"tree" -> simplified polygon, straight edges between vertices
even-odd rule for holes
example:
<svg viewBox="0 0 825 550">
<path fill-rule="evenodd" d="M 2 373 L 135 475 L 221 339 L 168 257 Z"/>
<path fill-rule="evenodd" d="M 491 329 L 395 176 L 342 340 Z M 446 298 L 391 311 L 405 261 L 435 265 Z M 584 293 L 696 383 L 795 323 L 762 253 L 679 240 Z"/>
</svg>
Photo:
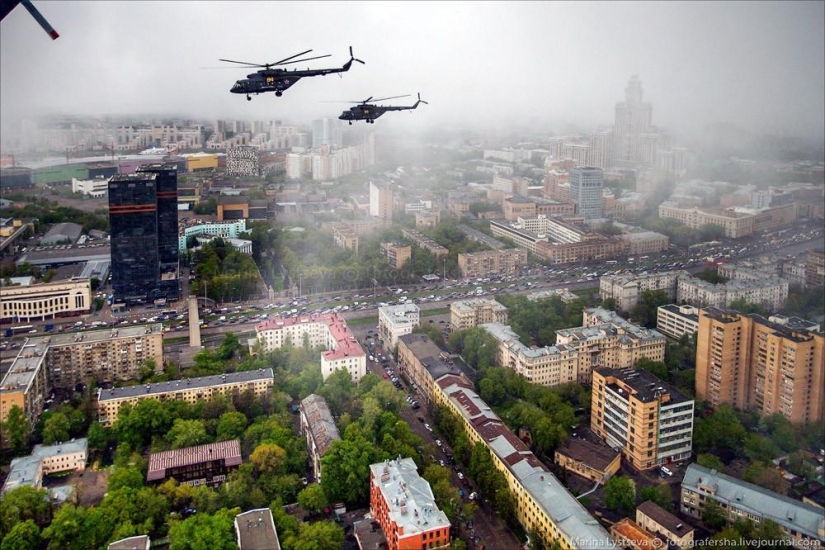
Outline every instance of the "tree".
<svg viewBox="0 0 825 550">
<path fill-rule="evenodd" d="M 7 535 L 2 540 L 0 544 L 0 550 L 27 550 L 39 547 L 41 539 L 41 535 L 40 528 L 30 519 L 14 525 Z"/>
<path fill-rule="evenodd" d="M 69 422 L 67 418 L 63 413 L 57 412 L 48 417 L 45 421 L 43 432 L 43 440 L 46 445 L 51 445 L 69 440 Z"/>
<path fill-rule="evenodd" d="M 697 456 L 697 461 L 699 465 L 722 472 L 724 469 L 724 465 L 722 461 L 716 456 L 712 454 L 706 453 L 702 453 Z"/>
<path fill-rule="evenodd" d="M 43 489 L 36 489 L 30 486 L 20 486 L 4 494 L 0 502 L 0 534 L 7 533 L 17 524 L 28 520 L 32 520 L 42 525 L 48 521 L 50 506 L 47 490 Z"/>
<path fill-rule="evenodd" d="M 324 474 L 322 478 L 322 483 L 325 493 L 332 502 L 343 501 L 347 503 L 363 503 L 367 501 L 370 476 L 370 464 L 379 462 L 385 458 L 384 454 L 371 442 L 362 437 L 335 441 L 322 459 L 322 467 Z M 357 424 L 351 424 L 346 433 Z"/>
<path fill-rule="evenodd" d="M 250 456 L 250 460 L 256 472 L 262 475 L 271 475 L 280 473 L 286 456 L 284 449 L 278 445 L 274 444 L 262 444 L 257 447 Z"/>
<path fill-rule="evenodd" d="M 298 495 L 298 503 L 303 509 L 312 514 L 316 514 L 322 512 L 328 505 L 328 500 L 321 485 L 316 483 L 313 483 L 304 488 Z"/>
<path fill-rule="evenodd" d="M 240 508 L 224 509 L 219 510 L 213 515 L 205 513 L 198 513 L 182 521 L 172 521 L 169 530 L 170 550 L 230 549 L 235 548 L 234 517 L 240 512 Z"/>
<path fill-rule="evenodd" d="M 167 435 L 169 441 L 172 449 L 177 449 L 199 445 L 208 443 L 211 439 L 207 433 L 205 425 L 202 420 L 186 420 L 177 418 Z"/>
<path fill-rule="evenodd" d="M 23 410 L 17 405 L 13 405 L 9 411 L 6 422 L 2 424 L 2 430 L 8 438 L 10 446 L 16 455 L 21 453 L 26 447 L 28 443 L 29 433 L 29 427 Z"/>
<path fill-rule="evenodd" d="M 722 510 L 713 498 L 707 498 L 705 504 L 702 519 L 708 529 L 715 531 L 723 527 L 726 523 L 726 519 Z"/>
<path fill-rule="evenodd" d="M 113 471 L 109 474 L 107 486 L 109 492 L 113 492 L 125 488 L 141 489 L 144 485 L 144 477 L 142 472 L 137 468 L 129 466 L 115 466 Z"/>
<path fill-rule="evenodd" d="M 332 522 L 326 521 L 311 523 L 300 523 L 298 536 L 294 538 L 289 539 L 284 546 L 293 550 L 338 550 L 344 547 L 344 531 L 340 526 Z"/>
<path fill-rule="evenodd" d="M 236 439 L 241 439 L 247 426 L 247 418 L 243 413 L 231 411 L 222 414 L 219 420 L 217 428 L 217 441 L 224 441 Z"/>
<path fill-rule="evenodd" d="M 664 509 L 671 511 L 672 509 L 672 493 L 669 485 L 665 483 L 662 483 L 655 486 L 647 486 L 641 489 L 639 496 L 642 503 L 643 502 L 650 500 Z"/>
<path fill-rule="evenodd" d="M 608 509 L 627 514 L 635 507 L 635 499 L 636 495 L 635 482 L 629 477 L 619 475 L 611 478 L 605 485 L 604 491 L 605 497 L 605 503 Z"/>
<path fill-rule="evenodd" d="M 768 466 L 764 463 L 756 461 L 746 467 L 742 474 L 742 480 L 756 484 L 783 495 L 787 493 L 788 488 L 788 484 L 778 470 Z"/>
<path fill-rule="evenodd" d="M 89 428 L 87 436 L 89 448 L 101 452 L 105 451 L 109 442 L 109 432 L 98 422 L 92 422 Z"/>
</svg>

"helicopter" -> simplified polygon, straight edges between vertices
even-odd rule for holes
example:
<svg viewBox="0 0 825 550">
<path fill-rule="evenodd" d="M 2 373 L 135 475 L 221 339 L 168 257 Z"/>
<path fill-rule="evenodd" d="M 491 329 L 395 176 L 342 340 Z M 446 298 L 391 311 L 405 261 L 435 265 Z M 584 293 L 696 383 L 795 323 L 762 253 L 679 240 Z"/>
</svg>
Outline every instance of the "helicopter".
<svg viewBox="0 0 825 550">
<path fill-rule="evenodd" d="M 338 118 L 342 120 L 347 120 L 351 126 L 353 121 L 364 120 L 372 125 L 374 121 L 388 111 L 412 110 L 417 108 L 420 103 L 428 104 L 428 102 L 421 100 L 419 92 L 417 102 L 411 106 L 382 106 L 368 103 L 374 98 L 370 97 L 363 101 L 351 103 L 359 103 L 343 112 Z M 408 93 L 407 95 L 387 97 L 373 100 L 376 102 L 406 97 L 410 97 Z"/>
<path fill-rule="evenodd" d="M 277 66 L 330 57 L 330 54 L 302 59 L 295 59 L 313 51 L 310 49 L 273 63 L 259 64 L 223 59 L 219 61 L 245 65 L 250 68 L 255 67 L 262 67 L 262 69 L 252 74 L 247 75 L 247 79 L 237 80 L 230 90 L 231 93 L 246 94 L 247 101 L 251 101 L 251 94 L 273 92 L 279 97 L 289 88 L 302 78 L 306 77 L 319 76 L 335 73 L 342 73 L 349 70 L 353 61 L 365 64 L 362 60 L 355 58 L 350 46 L 350 59 L 340 68 L 296 70 L 283 69 Z"/>
</svg>

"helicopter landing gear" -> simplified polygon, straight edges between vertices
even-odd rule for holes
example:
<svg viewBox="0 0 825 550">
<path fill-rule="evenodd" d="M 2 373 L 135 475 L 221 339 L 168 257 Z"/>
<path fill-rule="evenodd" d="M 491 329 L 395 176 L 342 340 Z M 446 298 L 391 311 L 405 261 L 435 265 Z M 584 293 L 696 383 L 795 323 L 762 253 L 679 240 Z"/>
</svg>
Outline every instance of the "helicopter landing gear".
<svg viewBox="0 0 825 550">
<path fill-rule="evenodd" d="M 250 95 L 247 95 L 246 97 L 247 101 L 251 101 L 251 99 L 252 99 Z"/>
<path fill-rule="evenodd" d="M 276 97 L 280 97 L 282 96 L 282 92 L 280 91 L 276 91 L 275 93 Z"/>
</svg>

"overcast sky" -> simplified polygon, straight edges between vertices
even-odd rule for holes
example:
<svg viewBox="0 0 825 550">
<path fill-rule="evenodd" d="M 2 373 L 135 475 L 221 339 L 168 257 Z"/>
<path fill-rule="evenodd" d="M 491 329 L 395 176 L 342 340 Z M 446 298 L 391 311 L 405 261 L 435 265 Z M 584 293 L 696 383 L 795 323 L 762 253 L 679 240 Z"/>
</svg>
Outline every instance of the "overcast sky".
<svg viewBox="0 0 825 550">
<path fill-rule="evenodd" d="M 621 100 L 630 74 L 641 76 L 647 101 L 652 102 L 654 123 L 678 135 L 717 122 L 729 122 L 752 131 L 797 135 L 823 140 L 825 121 L 825 2 L 603 2 L 330 2 L 84 2 L 32 0 L 61 36 L 52 42 L 20 5 L 0 23 L 0 119 L 5 125 L 19 117 L 48 112 L 83 114 L 171 113 L 204 118 L 279 119 L 302 124 L 319 116 L 337 116 L 347 105 L 322 102 L 419 93 L 430 102 L 413 113 L 390 113 L 375 124 L 412 124 L 426 128 L 467 123 L 490 127 L 511 122 L 540 124 L 550 132 L 564 132 L 571 124 L 586 130 L 613 123 L 615 103 Z M 301 80 L 280 98 L 268 93 L 249 101 L 228 91 L 234 81 L 250 72 L 243 68 L 219 69 L 218 57 L 265 64 L 311 48 L 314 55 L 333 54 L 328 58 L 307 63 L 313 68 L 341 66 L 348 58 L 348 45 L 367 65 L 355 64 L 348 73 Z"/>
</svg>

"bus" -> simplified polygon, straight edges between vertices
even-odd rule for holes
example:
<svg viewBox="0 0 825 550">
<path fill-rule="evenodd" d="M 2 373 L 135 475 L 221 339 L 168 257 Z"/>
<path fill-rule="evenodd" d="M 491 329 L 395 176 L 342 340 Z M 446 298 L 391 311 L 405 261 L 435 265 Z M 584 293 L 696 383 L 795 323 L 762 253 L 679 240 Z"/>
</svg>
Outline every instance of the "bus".
<svg viewBox="0 0 825 550">
<path fill-rule="evenodd" d="M 21 325 L 19 326 L 14 326 L 6 328 L 5 336 L 9 337 L 20 334 L 29 333 L 36 329 L 31 325 Z"/>
</svg>

